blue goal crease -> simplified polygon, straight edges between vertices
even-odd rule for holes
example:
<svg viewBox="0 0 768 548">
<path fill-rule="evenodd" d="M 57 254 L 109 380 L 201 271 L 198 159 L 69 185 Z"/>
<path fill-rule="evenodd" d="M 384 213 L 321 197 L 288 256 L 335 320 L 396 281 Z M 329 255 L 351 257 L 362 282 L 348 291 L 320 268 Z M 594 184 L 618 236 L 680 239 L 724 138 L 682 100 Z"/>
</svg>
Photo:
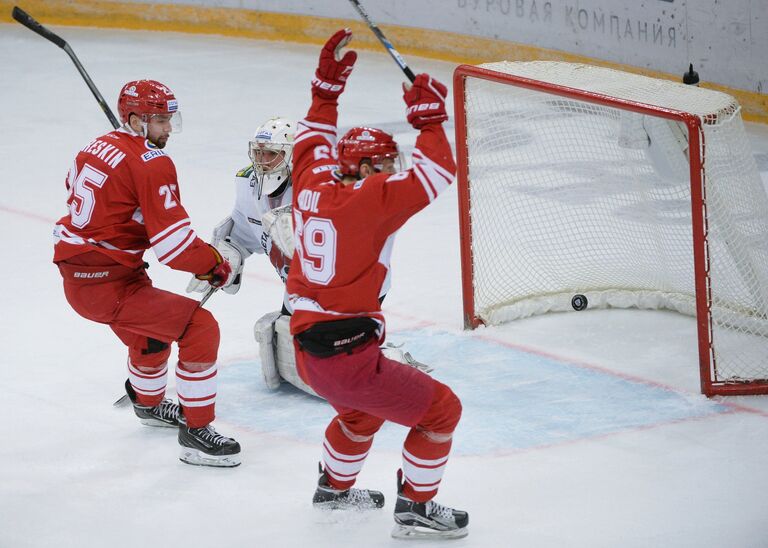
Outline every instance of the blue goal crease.
<svg viewBox="0 0 768 548">
<path fill-rule="evenodd" d="M 468 335 L 423 329 L 390 333 L 388 341 L 401 345 L 418 360 L 434 367 L 433 377 L 451 387 L 462 400 L 463 414 L 455 437 L 452 453 L 459 455 L 486 455 L 552 445 L 683 420 L 693 419 L 732 411 L 729 407 L 696 395 L 688 395 L 665 388 L 532 353 Z M 326 425 L 334 415 L 333 409 L 326 403 L 284 383 L 278 391 L 270 391 L 264 384 L 254 348 L 254 361 L 234 363 L 220 372 L 216 413 L 228 422 L 255 431 L 319 443 Z M 388 422 L 377 435 L 375 447 L 399 451 L 405 435 L 405 428 Z"/>
</svg>

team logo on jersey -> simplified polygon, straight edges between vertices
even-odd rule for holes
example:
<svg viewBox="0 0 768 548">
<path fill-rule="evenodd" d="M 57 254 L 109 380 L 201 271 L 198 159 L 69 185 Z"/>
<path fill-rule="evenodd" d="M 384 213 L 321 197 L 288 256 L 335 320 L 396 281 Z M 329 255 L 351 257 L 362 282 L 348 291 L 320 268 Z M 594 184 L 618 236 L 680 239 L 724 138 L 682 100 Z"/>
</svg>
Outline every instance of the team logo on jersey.
<svg viewBox="0 0 768 548">
<path fill-rule="evenodd" d="M 142 161 L 147 162 L 158 157 L 164 156 L 167 154 L 162 150 L 157 149 L 148 151 L 141 155 Z"/>
<path fill-rule="evenodd" d="M 131 86 L 123 92 L 126 93 L 124 94 L 134 97 L 138 97 L 138 93 L 136 91 L 136 86 Z"/>
<path fill-rule="evenodd" d="M 167 101 L 167 111 L 170 112 L 174 112 L 178 110 L 178 101 L 174 99 L 175 100 L 171 100 Z"/>
</svg>

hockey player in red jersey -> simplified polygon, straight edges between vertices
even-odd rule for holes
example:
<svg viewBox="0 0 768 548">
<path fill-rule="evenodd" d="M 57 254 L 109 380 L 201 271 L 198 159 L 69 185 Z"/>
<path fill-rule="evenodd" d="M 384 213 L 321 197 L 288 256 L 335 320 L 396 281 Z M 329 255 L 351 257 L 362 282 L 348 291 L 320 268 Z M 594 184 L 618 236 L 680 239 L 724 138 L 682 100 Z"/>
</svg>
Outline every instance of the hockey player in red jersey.
<svg viewBox="0 0 768 548">
<path fill-rule="evenodd" d="M 408 122 L 419 131 L 411 169 L 391 174 L 378 172 L 358 181 L 351 177 L 341 181 L 336 173 L 336 130 L 338 98 L 355 63 L 356 53 L 350 50 L 340 57 L 340 50 L 352 37 L 348 29 L 337 32 L 323 48 L 312 85 L 312 104 L 306 118 L 299 123 L 294 148 L 294 202 L 295 250 L 286 287 L 294 311 L 290 326 L 296 341 L 296 357 L 299 374 L 316 392 L 327 399 L 338 413 L 326 428 L 321 472 L 313 503 L 322 508 L 374 508 L 384 506 L 384 496 L 380 492 L 352 488 L 378 431 L 385 419 L 409 427 L 402 454 L 402 470 L 398 474 L 398 495 L 394 511 L 396 525 L 392 536 L 407 538 L 422 536 L 459 537 L 467 535 L 468 514 L 433 502 L 448 459 L 453 432 L 461 416 L 461 402 L 449 388 L 420 371 L 384 357 L 378 345 L 384 341 L 384 321 L 379 302 L 380 289 L 387 278 L 394 234 L 409 218 L 431 203 L 452 182 L 456 166 L 441 123 L 448 119 L 445 108 L 446 87 L 423 73 L 404 92 Z"/>
<path fill-rule="evenodd" d="M 152 248 L 160 263 L 195 274 L 215 287 L 225 287 L 232 282 L 232 266 L 220 251 L 197 238 L 182 203 L 174 163 L 163 150 L 171 133 L 180 131 L 181 120 L 176 97 L 165 85 L 151 79 L 128 82 L 119 93 L 118 106 L 122 127 L 92 141 L 78 153 L 66 179 L 69 213 L 60 219 L 55 228 L 54 260 L 62 275 L 66 299 L 77 313 L 90 320 L 106 324 L 128 348 L 128 379 L 125 387 L 143 424 L 177 427 L 182 461 L 192 464 L 229 467 L 239 465 L 239 443 L 217 433 L 212 426 L 216 393 L 216 363 L 219 340 L 218 324 L 210 312 L 200 307 L 198 301 L 153 287 L 142 258 L 145 250 Z M 177 341 L 179 358 L 176 370 L 176 388 L 181 407 L 164 397 L 170 344 Z"/>
</svg>

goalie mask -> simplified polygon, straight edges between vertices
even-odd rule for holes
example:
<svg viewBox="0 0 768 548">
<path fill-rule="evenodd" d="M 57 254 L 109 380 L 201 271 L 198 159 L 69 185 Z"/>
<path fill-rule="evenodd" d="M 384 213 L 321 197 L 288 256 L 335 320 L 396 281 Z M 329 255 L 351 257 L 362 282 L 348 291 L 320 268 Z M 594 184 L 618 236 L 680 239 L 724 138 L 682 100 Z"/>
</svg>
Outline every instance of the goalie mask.
<svg viewBox="0 0 768 548">
<path fill-rule="evenodd" d="M 268 120 L 257 129 L 253 139 L 249 143 L 249 154 L 254 170 L 254 176 L 256 184 L 255 191 L 258 200 L 262 194 L 272 195 L 290 179 L 290 165 L 296 128 L 296 124 L 294 121 L 279 117 Z"/>
<path fill-rule="evenodd" d="M 360 164 L 366 162 L 371 164 L 375 172 L 396 172 L 401 170 L 401 165 L 399 149 L 397 144 L 389 133 L 378 129 L 366 127 L 356 127 L 349 130 L 339 141 L 337 145 L 338 159 L 342 175 L 348 176 L 359 177 Z"/>
<path fill-rule="evenodd" d="M 180 133 L 182 129 L 181 114 L 178 108 L 178 102 L 173 92 L 166 86 L 156 80 L 139 80 L 126 83 L 119 94 L 117 107 L 121 122 L 126 126 L 129 122 L 130 113 L 140 117 L 143 130 L 143 136 L 147 137 L 147 123 L 152 116 L 161 115 L 170 115 L 171 131 L 175 133 Z"/>
</svg>

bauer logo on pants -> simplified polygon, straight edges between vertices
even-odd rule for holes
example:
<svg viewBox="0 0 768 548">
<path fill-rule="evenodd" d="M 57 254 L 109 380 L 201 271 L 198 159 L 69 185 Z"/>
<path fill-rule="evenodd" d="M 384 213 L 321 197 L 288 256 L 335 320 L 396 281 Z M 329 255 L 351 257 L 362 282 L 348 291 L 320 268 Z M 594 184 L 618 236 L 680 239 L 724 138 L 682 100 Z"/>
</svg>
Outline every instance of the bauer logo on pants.
<svg viewBox="0 0 768 548">
<path fill-rule="evenodd" d="M 105 278 L 109 276 L 109 271 L 103 271 L 101 272 L 75 272 L 73 275 L 74 278 L 79 278 L 92 279 Z"/>
</svg>

